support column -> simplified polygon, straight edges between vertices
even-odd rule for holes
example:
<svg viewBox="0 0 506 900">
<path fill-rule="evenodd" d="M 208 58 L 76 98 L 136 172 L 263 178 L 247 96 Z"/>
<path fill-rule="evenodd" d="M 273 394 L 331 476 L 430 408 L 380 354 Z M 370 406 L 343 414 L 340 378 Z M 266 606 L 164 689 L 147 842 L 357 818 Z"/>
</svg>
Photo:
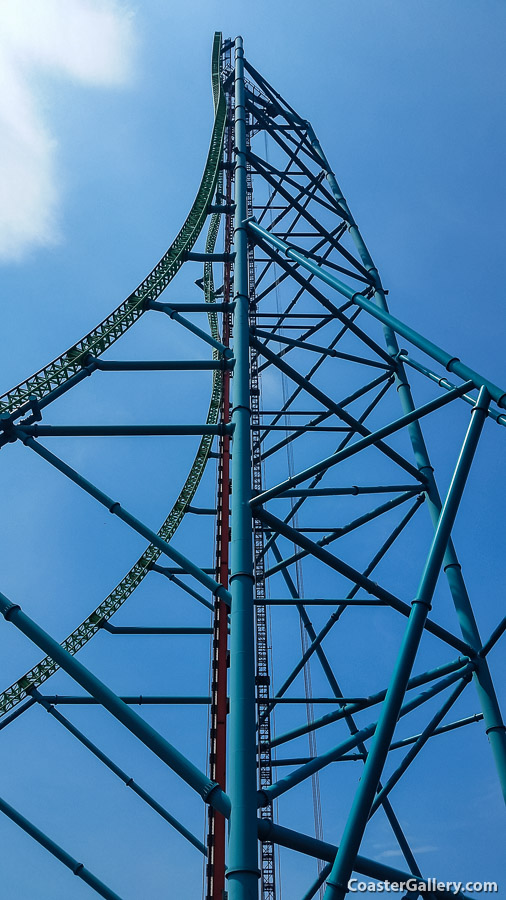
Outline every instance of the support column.
<svg viewBox="0 0 506 900">
<path fill-rule="evenodd" d="M 229 756 L 229 787 L 231 803 L 228 868 L 227 872 L 229 900 L 255 900 L 258 896 L 258 854 L 257 850 L 255 692 L 253 575 L 251 495 L 250 378 L 249 351 L 247 234 L 244 222 L 247 216 L 246 131 L 243 47 L 242 37 L 235 40 L 235 199 L 234 246 L 235 250 L 234 285 L 235 312 L 234 323 L 234 353 L 236 361 L 233 380 L 233 397 L 232 420 L 235 426 L 233 439 L 231 525 L 232 534 L 230 591 L 231 595 Z"/>
<path fill-rule="evenodd" d="M 379 719 L 369 753 L 331 874 L 327 882 L 325 900 L 343 900 L 348 891 L 348 884 L 355 862 L 400 711 L 407 685 L 415 659 L 453 525 L 488 409 L 490 397 L 486 388 L 482 388 L 472 414 L 471 421 L 441 514 L 424 569 L 417 594 L 412 604 L 412 610 Z"/>
<path fill-rule="evenodd" d="M 487 660 L 481 657 L 473 675 L 503 795 L 506 802 L 506 728 L 502 716 Z M 336 200 L 344 211 L 350 232 L 362 262 L 372 278 L 375 290 L 374 299 L 379 308 L 388 313 L 388 307 L 380 276 L 323 150 L 309 122 L 305 122 L 309 139 L 315 151 L 321 159 L 329 185 Z M 467 643 L 479 652 L 482 646 L 482 642 L 460 565 L 453 542 L 450 537 L 443 562 L 445 572 L 463 636 Z M 407 427 L 419 469 L 427 479 L 427 496 L 429 512 L 435 529 L 441 512 L 441 501 L 420 424 L 417 420 Z M 399 347 L 395 333 L 390 326 L 384 325 L 384 331 L 388 352 L 397 362 L 396 382 L 402 408 L 405 413 L 413 412 L 415 406 L 403 364 L 399 357 Z"/>
</svg>

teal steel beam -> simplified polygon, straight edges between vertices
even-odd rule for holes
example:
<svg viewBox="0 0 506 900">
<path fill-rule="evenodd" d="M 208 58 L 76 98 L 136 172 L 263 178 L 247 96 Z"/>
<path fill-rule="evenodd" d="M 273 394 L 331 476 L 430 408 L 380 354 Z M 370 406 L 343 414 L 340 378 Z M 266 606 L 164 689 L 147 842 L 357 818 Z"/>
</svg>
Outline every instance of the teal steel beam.
<svg viewBox="0 0 506 900">
<path fill-rule="evenodd" d="M 334 496 L 369 494 L 382 493 L 392 493 L 410 491 L 420 491 L 420 487 L 418 483 L 416 485 L 410 484 L 363 486 L 356 486 L 316 488 L 288 490 L 281 494 L 277 495 L 276 499 L 302 497 L 308 498 Z"/>
<path fill-rule="evenodd" d="M 266 805 L 341 757 L 375 734 L 381 720 L 381 715 L 379 720 L 361 728 L 339 744 L 319 755 L 314 757 L 307 763 L 266 788 L 259 795 L 258 801 L 260 806 Z M 467 675 L 473 664 L 468 663 L 466 667 L 458 670 L 438 681 L 425 691 L 406 701 L 401 707 L 399 713 L 399 718 L 404 716 Z M 271 742 L 271 746 L 280 744 L 277 738 L 276 741 Z M 310 730 L 312 723 L 305 728 L 306 732 Z M 300 728 L 299 733 L 306 733 Z"/>
<path fill-rule="evenodd" d="M 136 783 L 133 778 L 126 773 L 118 766 L 74 725 L 48 702 L 35 688 L 31 693 L 32 697 L 57 721 L 125 784 L 129 788 L 143 800 L 178 832 L 203 854 L 207 856 L 207 849 L 198 838 L 194 835 L 147 792 Z"/>
<path fill-rule="evenodd" d="M 279 734 L 271 742 L 271 746 L 275 747 L 346 717 L 383 702 L 387 694 L 387 689 L 384 689 L 352 703 L 346 707 L 323 716 L 283 734 Z M 467 657 L 460 657 L 447 663 L 410 678 L 408 682 L 407 690 L 422 686 L 444 676 L 458 671 L 463 678 L 470 661 Z"/>
<path fill-rule="evenodd" d="M 269 840 L 278 845 L 315 858 L 330 862 L 334 860 L 338 850 L 336 846 L 302 833 L 277 824 L 267 819 L 258 819 L 258 826 L 260 840 Z M 414 876 L 403 870 L 363 856 L 359 854 L 356 858 L 354 871 L 369 878 L 384 882 L 399 883 L 413 882 Z M 436 890 L 432 893 L 439 899 L 446 900 L 458 898 L 465 900 L 473 900 L 461 891 L 455 893 L 451 890 Z M 428 883 L 429 879 L 422 877 L 415 877 L 416 881 Z M 434 884 L 441 879 L 430 879 Z"/>
<path fill-rule="evenodd" d="M 252 498 L 251 504 L 264 503 L 283 492 L 324 471 L 372 445 L 377 445 L 383 438 L 391 435 L 421 418 L 442 408 L 469 389 L 469 381 L 450 392 L 440 396 L 413 410 L 371 433 L 366 430 L 367 434 L 348 447 L 337 452 L 289 478 L 280 484 L 265 491 L 257 497 Z M 416 479 L 426 482 L 426 477 L 418 470 L 411 467 L 416 473 Z"/>
<path fill-rule="evenodd" d="M 442 706 L 431 719 L 416 740 L 398 767 L 392 774 L 376 795 L 370 811 L 370 818 L 374 814 L 381 804 L 383 800 L 390 792 L 429 739 L 433 735 L 435 730 L 459 697 L 469 682 L 472 676 L 470 671 L 468 676 L 460 682 L 447 698 Z"/>
<path fill-rule="evenodd" d="M 492 633 L 489 638 L 485 643 L 480 651 L 479 656 L 483 658 L 487 656 L 490 651 L 496 643 L 500 638 L 506 629 L 506 617 L 504 617 Z"/>
<path fill-rule="evenodd" d="M 424 375 L 430 380 L 446 390 L 451 390 L 455 388 L 455 384 L 440 376 L 418 361 L 409 356 L 406 351 L 401 350 L 397 358 L 403 363 L 407 365 Z M 488 416 L 495 420 L 500 425 L 506 426 L 506 415 L 498 412 L 490 407 L 488 411 Z M 468 394 L 464 394 L 461 399 L 473 407 L 476 398 Z"/>
<path fill-rule="evenodd" d="M 367 512 L 341 527 L 316 527 L 306 528 L 299 526 L 298 531 L 303 533 L 324 531 L 329 533 L 316 542 L 320 546 L 325 546 L 334 541 L 395 508 L 411 499 L 414 493 L 419 493 L 421 489 L 419 485 Z M 309 555 L 311 551 L 307 550 L 301 550 L 279 561 L 266 572 L 266 576 L 271 576 L 281 569 Z"/>
<path fill-rule="evenodd" d="M 283 535 L 304 549 L 309 551 L 313 556 L 348 579 L 379 599 L 383 600 L 399 612 L 408 617 L 410 613 L 410 606 L 366 576 L 295 529 L 274 516 L 262 507 L 254 506 L 255 516 L 268 525 L 271 530 Z M 429 618 L 426 618 L 425 629 L 460 652 L 473 656 L 477 653 L 471 646 Z"/>
<path fill-rule="evenodd" d="M 21 715 L 28 709 L 35 704 L 35 700 L 31 698 L 24 703 L 20 705 L 11 713 L 3 717 L 0 722 L 0 731 Z"/>
<path fill-rule="evenodd" d="M 312 900 L 315 896 L 320 887 L 323 885 L 327 877 L 330 873 L 332 867 L 332 863 L 327 863 L 322 869 L 314 883 L 310 887 L 304 894 L 301 900 Z"/>
<path fill-rule="evenodd" d="M 204 627 L 188 626 L 184 627 L 172 626 L 165 627 L 137 626 L 114 626 L 108 621 L 104 621 L 102 625 L 102 629 L 112 634 L 125 635 L 208 635 L 213 633 L 213 627 Z"/>
<path fill-rule="evenodd" d="M 276 606 L 297 606 L 301 605 L 308 606 L 325 606 L 352 605 L 360 606 L 377 605 L 385 605 L 383 601 L 376 598 L 340 599 L 335 598 L 319 599 L 294 597 L 296 598 L 266 598 L 258 601 L 258 604 Z"/>
<path fill-rule="evenodd" d="M 206 332 L 189 320 L 184 317 L 168 304 L 151 301 L 147 304 L 147 308 L 163 312 L 173 320 L 179 323 L 189 331 L 223 355 L 224 358 L 229 358 L 233 356 L 233 352 Z M 213 307 L 209 304 L 209 311 Z"/>
<path fill-rule="evenodd" d="M 483 720 L 483 713 L 476 714 L 439 727 L 434 729 L 429 736 L 430 739 L 436 736 L 447 733 L 467 725 L 479 722 Z M 297 766 L 307 764 L 313 757 L 291 757 L 289 758 L 277 758 L 272 761 L 275 766 Z M 391 744 L 389 748 L 389 752 L 416 743 L 423 734 L 422 733 L 396 741 Z M 368 753 L 351 753 L 340 756 L 335 762 L 350 761 L 360 761 L 366 759 Z"/>
<path fill-rule="evenodd" d="M 326 900 L 343 900 L 348 890 L 348 882 L 362 839 L 374 797 L 400 712 L 407 685 L 424 629 L 451 532 L 478 444 L 490 400 L 487 388 L 482 387 L 476 404 L 471 414 L 471 420 L 432 542 L 417 594 L 412 603 L 412 609 L 372 744 L 354 800 L 331 875 L 327 881 Z"/>
<path fill-rule="evenodd" d="M 91 358 L 96 370 L 105 372 L 110 371 L 116 372 L 129 371 L 199 371 L 224 370 L 233 368 L 234 360 L 230 358 L 225 359 L 209 360 L 200 359 L 192 360 L 105 360 Z"/>
<path fill-rule="evenodd" d="M 211 697 L 207 696 L 177 696 L 155 695 L 118 695 L 118 699 L 123 703 L 129 706 L 134 705 L 209 705 L 211 702 Z M 46 702 L 56 705 L 103 705 L 101 700 L 95 696 L 81 695 L 41 695 Z"/>
<path fill-rule="evenodd" d="M 155 546 L 163 553 L 179 565 L 186 573 L 191 575 L 205 587 L 225 601 L 230 603 L 230 595 L 227 590 L 158 535 L 130 513 L 121 507 L 120 503 L 112 499 L 31 437 L 23 433 L 20 428 L 16 430 L 23 443 L 65 475 L 79 487 L 108 509 L 111 514 L 115 515 Z"/>
<path fill-rule="evenodd" d="M 251 493 L 250 386 L 249 340 L 248 239 L 244 221 L 247 214 L 246 125 L 243 50 L 242 37 L 237 37 L 235 43 L 235 199 L 234 240 L 235 255 L 234 276 L 234 298 L 236 305 L 234 319 L 234 354 L 236 361 L 233 383 L 232 421 L 234 425 L 232 465 L 231 539 L 231 565 L 230 586 L 231 596 L 229 755 L 229 793 L 231 805 L 229 832 L 229 855 L 226 875 L 229 900 L 252 900 L 257 897 L 259 876 L 256 807 L 256 757 L 253 574 Z"/>
<path fill-rule="evenodd" d="M 438 735 L 445 734 L 453 730 L 455 730 L 466 725 L 476 723 L 483 720 L 483 713 L 478 713 L 441 726 L 433 730 L 431 737 Z M 390 750 L 396 750 L 414 743 L 420 738 L 421 733 L 416 735 L 395 741 L 390 746 Z"/>
<path fill-rule="evenodd" d="M 229 425 L 218 424 L 188 425 L 184 424 L 180 425 L 75 425 L 71 426 L 63 425 L 23 425 L 19 432 L 22 439 L 22 434 L 34 437 L 58 437 L 129 436 L 159 436 L 182 435 L 213 435 L 232 434 L 233 428 Z"/>
<path fill-rule="evenodd" d="M 205 607 L 211 611 L 214 611 L 214 604 L 209 601 L 180 579 L 167 567 L 162 566 L 156 563 L 152 563 L 149 570 L 163 575 L 170 581 L 194 598 Z"/>
<path fill-rule="evenodd" d="M 268 340 L 286 344 L 291 348 L 299 348 L 316 352 L 329 357 L 358 363 L 382 369 L 392 370 L 392 366 L 362 357 L 337 351 L 330 347 L 326 348 L 322 346 L 313 344 L 302 338 L 298 339 L 290 338 L 275 331 L 269 332 L 257 327 L 255 327 L 250 330 L 256 336 L 267 338 L 267 341 L 261 346 L 266 346 Z M 286 327 L 281 324 L 277 327 Z M 323 326 L 319 323 L 318 328 Z M 322 324 L 328 324 L 327 321 Z"/>
<path fill-rule="evenodd" d="M 110 889 L 82 864 L 74 858 L 36 826 L 4 800 L 0 798 L 0 811 L 48 851 L 75 875 L 91 887 L 94 891 L 107 900 L 123 900 L 120 896 Z"/>
<path fill-rule="evenodd" d="M 11 623 L 49 656 L 76 682 L 93 697 L 183 780 L 224 815 L 228 815 L 230 807 L 229 799 L 217 783 L 213 782 L 141 717 L 127 706 L 117 695 L 47 633 L 33 620 L 22 611 L 20 606 L 10 601 L 0 592 L 0 612 L 7 621 Z"/>
<path fill-rule="evenodd" d="M 364 440 L 371 437 L 371 432 L 340 405 L 331 399 L 327 395 L 289 365 L 282 359 L 266 347 L 252 335 L 249 342 L 254 347 L 277 368 L 292 380 L 349 426 L 355 429 L 364 436 Z M 417 469 L 394 450 L 383 442 L 379 435 L 371 442 L 388 457 L 414 477 L 419 479 L 420 475 Z M 448 395 L 438 400 L 447 399 Z"/>
<path fill-rule="evenodd" d="M 472 383 L 477 388 L 486 387 L 489 393 L 498 405 L 506 409 L 506 391 L 462 362 L 456 356 L 445 351 L 403 322 L 381 308 L 362 294 L 354 290 L 307 258 L 299 251 L 294 249 L 283 240 L 273 235 L 253 220 L 248 219 L 247 228 L 259 238 L 265 240 L 282 251 L 285 255 L 369 313 L 375 318 L 441 364 L 449 371 L 455 373 L 461 378 Z"/>
</svg>

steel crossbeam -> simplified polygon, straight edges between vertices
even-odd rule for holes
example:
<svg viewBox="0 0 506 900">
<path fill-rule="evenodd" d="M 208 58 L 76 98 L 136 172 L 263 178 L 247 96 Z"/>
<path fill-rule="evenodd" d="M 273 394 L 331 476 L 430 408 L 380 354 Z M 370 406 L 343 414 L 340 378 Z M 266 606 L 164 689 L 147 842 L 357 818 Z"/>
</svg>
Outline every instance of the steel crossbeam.
<svg viewBox="0 0 506 900">
<path fill-rule="evenodd" d="M 0 694 L 0 732 L 14 737 L 22 716 L 36 729 L 38 710 L 45 709 L 62 734 L 113 774 L 169 827 L 166 833 L 203 860 L 205 900 L 275 900 L 279 896 L 345 900 L 353 872 L 378 881 L 429 881 L 429 900 L 458 896 L 423 876 L 411 844 L 412 822 L 399 819 L 392 804 L 413 791 L 412 771 L 428 792 L 432 780 L 423 768 L 426 745 L 445 753 L 445 734 L 464 740 L 472 722 L 488 736 L 502 789 L 506 797 L 506 732 L 489 666 L 489 655 L 506 632 L 504 617 L 482 637 L 453 542 L 454 522 L 466 519 L 461 505 L 470 473 L 479 470 L 483 428 L 506 424 L 506 391 L 409 324 L 409 308 L 400 320 L 390 312 L 380 275 L 314 129 L 245 57 L 242 37 L 225 41 L 216 33 L 212 58 L 214 122 L 204 174 L 188 217 L 167 252 L 143 282 L 105 320 L 61 356 L 0 397 L 0 450 L 21 459 L 40 457 L 73 494 L 91 497 L 149 545 L 109 595 L 60 643 L 19 606 L 0 593 L 1 615 L 47 655 Z M 75 448 L 90 447 L 89 436 L 150 447 L 161 436 L 182 465 L 195 438 L 188 473 L 159 531 L 132 513 L 91 480 L 46 447 L 46 439 L 65 439 Z M 190 789 L 207 805 L 205 830 L 189 808 L 180 816 L 154 775 L 148 793 L 77 716 L 98 715 L 103 708 L 168 768 L 180 791 Z M 137 379 L 159 386 L 166 372 L 184 413 L 174 420 L 163 403 L 144 418 L 108 409 L 105 421 L 67 413 L 77 393 L 84 398 L 90 376 L 95 398 L 121 381 L 123 401 Z M 149 668 L 140 646 L 164 646 L 162 677 L 148 687 L 124 681 L 121 695 L 75 655 L 97 634 L 96 651 L 110 653 L 114 668 L 124 653 L 135 678 Z M 144 315 L 170 331 L 177 322 L 181 349 L 169 358 L 150 359 L 148 353 L 110 359 L 106 351 Z M 0 812 L 101 896 L 119 900 L 119 896 L 6 800 L 0 800 Z M 380 810 L 407 871 L 361 855 L 361 843 Z M 436 434 L 441 453 L 453 461 L 453 475 L 442 502 L 428 448 Z M 183 752 L 185 735 L 173 723 L 186 709 L 194 717 L 187 738 L 196 745 L 197 715 L 208 716 L 200 747 Z M 204 273 L 187 294 L 168 287 L 182 265 L 192 274 L 200 263 Z M 136 593 L 141 584 L 148 599 L 163 595 L 162 618 L 145 618 Z M 208 413 L 184 387 L 190 374 L 210 395 Z M 339 834 L 334 798 L 342 784 L 347 779 L 342 798 L 352 797 Z M 59 669 L 85 692 L 76 694 L 49 681 Z M 112 619 L 130 596 L 136 601 L 135 619 Z M 200 897 L 201 883 L 191 871 L 185 896 Z M 415 404 L 406 370 L 425 385 Z M 398 345 L 398 336 L 419 350 L 420 360 Z M 472 407 L 465 437 L 453 436 Z M 184 683 L 185 662 L 191 664 L 196 680 Z M 156 729 L 148 715 L 171 715 Z M 60 712 L 67 705 L 80 727 Z M 426 894 L 406 887 L 409 900 Z M 477 694 L 481 711 L 466 705 Z M 445 589 L 453 606 L 439 603 Z"/>
</svg>

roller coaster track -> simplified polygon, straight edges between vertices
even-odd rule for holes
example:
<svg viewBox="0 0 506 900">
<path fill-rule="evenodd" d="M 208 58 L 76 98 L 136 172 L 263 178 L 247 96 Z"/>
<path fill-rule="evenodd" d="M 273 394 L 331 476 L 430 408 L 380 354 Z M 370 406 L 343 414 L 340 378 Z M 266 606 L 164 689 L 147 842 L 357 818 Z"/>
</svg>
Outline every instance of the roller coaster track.
<svg viewBox="0 0 506 900">
<path fill-rule="evenodd" d="M 147 309 L 148 302 L 155 300 L 173 279 L 201 233 L 215 192 L 220 193 L 222 186 L 221 160 L 226 120 L 226 103 L 221 81 L 221 34 L 217 33 L 214 38 L 212 58 L 212 84 L 215 116 L 210 146 L 202 179 L 192 208 L 178 235 L 160 261 L 132 294 L 95 328 L 62 355 L 20 384 L 5 393 L 0 399 L 0 414 L 17 417 L 36 406 L 37 402 L 71 387 L 87 373 L 83 368 L 88 357 L 101 355 L 130 328 L 134 325 Z M 124 577 L 100 604 L 61 644 L 68 652 L 75 654 L 89 641 L 135 590 L 162 552 L 151 543 Z M 158 532 L 163 541 L 170 541 L 180 524 L 202 478 L 214 437 L 207 433 L 202 438 L 187 478 L 174 504 Z M 4 715 L 26 697 L 29 690 L 43 684 L 59 667 L 48 655 L 0 694 L 0 716 Z M 214 290 L 212 264 L 205 262 L 203 284 L 205 301 L 211 305 L 208 315 L 211 336 L 219 340 L 217 315 L 212 309 Z M 219 421 L 222 393 L 222 372 L 214 370 L 207 424 L 215 424 Z M 206 242 L 206 253 L 213 253 L 218 235 L 221 212 L 212 212 Z M 219 358 L 219 352 L 213 349 L 213 358 Z"/>
</svg>

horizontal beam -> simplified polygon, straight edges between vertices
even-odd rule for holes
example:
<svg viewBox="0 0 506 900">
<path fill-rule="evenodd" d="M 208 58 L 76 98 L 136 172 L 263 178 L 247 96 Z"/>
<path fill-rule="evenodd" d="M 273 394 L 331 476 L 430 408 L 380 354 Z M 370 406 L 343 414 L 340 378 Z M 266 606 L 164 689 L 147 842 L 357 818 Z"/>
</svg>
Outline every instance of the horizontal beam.
<svg viewBox="0 0 506 900">
<path fill-rule="evenodd" d="M 314 488 L 289 490 L 277 495 L 274 499 L 292 498 L 301 497 L 308 498 L 334 496 L 353 495 L 383 493 L 391 493 L 411 491 L 420 491 L 420 484 L 401 484 L 399 485 L 356 486 L 342 487 Z"/>
<path fill-rule="evenodd" d="M 152 530 L 121 506 L 119 502 L 115 501 L 61 460 L 50 451 L 20 429 L 16 429 L 17 434 L 25 445 L 34 451 L 101 504 L 135 531 L 159 549 L 163 553 L 179 565 L 185 573 L 190 575 L 206 588 L 226 602 L 230 604 L 230 593 L 220 584 Z"/>
<path fill-rule="evenodd" d="M 112 360 L 92 359 L 92 364 L 96 370 L 105 372 L 110 371 L 191 371 L 225 370 L 233 368 L 234 363 L 234 359 L 229 359 L 205 360 L 202 359 L 196 360 Z"/>
<path fill-rule="evenodd" d="M 313 719 L 311 723 L 307 723 L 284 734 L 278 735 L 271 740 L 271 747 L 277 746 L 320 728 L 383 702 L 387 693 L 387 689 L 383 689 L 344 708 L 327 714 L 319 719 Z M 427 671 L 411 678 L 408 683 L 408 690 L 423 686 L 441 677 L 457 672 L 461 676 L 468 670 L 464 667 L 469 666 L 469 659 L 465 657 L 459 657 L 451 662 Z"/>
<path fill-rule="evenodd" d="M 57 721 L 124 783 L 126 787 L 132 790 L 177 831 L 202 853 L 207 856 L 207 849 L 198 838 L 194 835 L 162 806 L 131 777 L 118 766 L 62 714 L 51 705 L 34 689 L 31 693 L 33 698 Z"/>
<path fill-rule="evenodd" d="M 229 435 L 233 433 L 233 426 L 229 424 L 177 425 L 75 425 L 71 426 L 51 425 L 23 425 L 23 433 L 33 437 L 66 437 L 141 436 L 202 435 Z"/>
<path fill-rule="evenodd" d="M 48 851 L 75 875 L 91 887 L 101 896 L 107 900 L 121 900 L 120 896 L 110 889 L 92 873 L 41 830 L 4 800 L 0 798 L 0 811 Z"/>
<path fill-rule="evenodd" d="M 275 532 L 284 536 L 316 558 L 374 596 L 386 603 L 408 618 L 411 611 L 410 605 L 400 599 L 374 581 L 298 531 L 263 508 L 254 506 L 254 515 Z M 426 630 L 455 649 L 469 656 L 476 656 L 473 648 L 428 617 L 425 623 Z"/>
<path fill-rule="evenodd" d="M 189 331 L 219 352 L 226 358 L 233 357 L 233 351 L 215 339 L 192 322 L 184 317 L 171 305 L 154 301 L 150 301 L 147 305 L 147 308 L 165 313 L 170 318 L 179 323 Z"/>
<path fill-rule="evenodd" d="M 491 396 L 499 406 L 506 409 L 506 391 L 460 361 L 458 357 L 446 351 L 403 322 L 381 308 L 362 294 L 345 284 L 299 252 L 280 238 L 274 236 L 252 219 L 248 219 L 246 223 L 249 231 L 262 240 L 266 241 L 283 252 L 286 257 L 291 259 L 357 305 L 422 351 L 464 380 L 469 381 L 477 388 L 486 387 Z"/>
<path fill-rule="evenodd" d="M 0 592 L 0 612 L 7 621 L 11 623 L 49 656 L 86 691 L 92 696 L 160 759 L 208 802 L 225 815 L 229 814 L 230 807 L 229 800 L 218 784 L 212 781 L 140 716 L 126 705 L 116 694 L 46 632 L 33 620 L 22 611 L 19 605 L 13 603 Z"/>
<path fill-rule="evenodd" d="M 115 626 L 106 621 L 101 625 L 102 629 L 112 634 L 125 635 L 208 635 L 213 633 L 213 627 L 196 627 L 192 626 L 184 627 L 156 627 L 134 626 Z"/>
<path fill-rule="evenodd" d="M 130 705 L 209 705 L 212 698 L 207 696 L 168 696 L 138 695 L 134 696 L 130 695 L 117 696 L 123 704 Z M 80 695 L 41 695 L 41 698 L 46 702 L 52 705 L 103 705 L 102 701 L 94 696 Z"/>
<path fill-rule="evenodd" d="M 327 606 L 354 605 L 358 606 L 379 605 L 385 605 L 385 601 L 381 599 L 366 597 L 367 598 L 339 599 L 319 599 L 297 598 L 275 598 L 255 599 L 255 605 L 266 606 Z"/>
<path fill-rule="evenodd" d="M 371 433 L 371 431 L 350 445 L 289 478 L 283 482 L 265 491 L 251 500 L 251 505 L 262 504 L 274 497 L 321 473 L 367 448 L 373 445 L 378 446 L 384 438 L 393 434 L 421 418 L 442 408 L 467 391 L 471 383 L 467 382 L 457 388 L 428 402 Z M 417 478 L 422 480 L 423 476 L 417 471 Z"/>
<path fill-rule="evenodd" d="M 308 855 L 317 859 L 333 862 L 338 851 L 338 847 L 288 828 L 275 824 L 270 819 L 258 819 L 258 831 L 260 840 L 269 841 L 289 849 Z M 409 881 L 428 882 L 426 878 L 415 876 L 402 870 L 357 854 L 354 865 L 354 871 L 361 875 L 384 882 L 396 883 Z M 461 898 L 461 900 L 473 900 L 461 891 L 456 894 L 452 891 L 442 891 L 436 890 L 432 893 L 438 898 Z"/>
</svg>

